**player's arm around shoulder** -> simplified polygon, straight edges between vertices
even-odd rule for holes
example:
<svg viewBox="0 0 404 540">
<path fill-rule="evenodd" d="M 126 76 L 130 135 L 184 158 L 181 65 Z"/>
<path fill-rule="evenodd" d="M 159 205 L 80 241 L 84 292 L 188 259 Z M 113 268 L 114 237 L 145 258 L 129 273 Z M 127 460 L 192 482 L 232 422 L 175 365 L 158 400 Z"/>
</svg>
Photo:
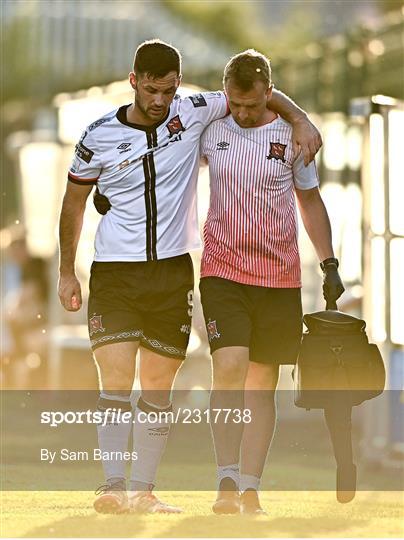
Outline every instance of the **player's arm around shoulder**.
<svg viewBox="0 0 404 540">
<path fill-rule="evenodd" d="M 277 89 L 273 89 L 270 99 L 267 106 L 282 116 L 292 127 L 292 144 L 295 157 L 297 157 L 301 151 L 304 159 L 304 164 L 307 165 L 311 162 L 322 145 L 322 140 L 321 135 L 317 127 L 313 124 L 304 110 L 302 109 L 286 95 Z"/>
<path fill-rule="evenodd" d="M 182 106 L 191 116 L 201 122 L 202 126 L 205 127 L 214 121 L 224 117 L 228 114 L 228 108 L 227 99 L 223 91 L 216 91 L 214 92 L 203 92 L 191 95 L 183 99 Z"/>
</svg>

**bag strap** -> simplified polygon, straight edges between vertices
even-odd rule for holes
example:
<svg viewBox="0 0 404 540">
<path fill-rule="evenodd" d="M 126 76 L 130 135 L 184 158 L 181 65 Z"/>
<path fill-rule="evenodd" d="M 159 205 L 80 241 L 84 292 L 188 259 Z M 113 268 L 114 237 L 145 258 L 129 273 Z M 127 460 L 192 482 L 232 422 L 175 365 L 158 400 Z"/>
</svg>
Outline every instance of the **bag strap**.
<svg viewBox="0 0 404 540">
<path fill-rule="evenodd" d="M 326 310 L 337 310 L 337 304 L 335 300 L 330 300 L 332 301 L 326 300 Z"/>
</svg>

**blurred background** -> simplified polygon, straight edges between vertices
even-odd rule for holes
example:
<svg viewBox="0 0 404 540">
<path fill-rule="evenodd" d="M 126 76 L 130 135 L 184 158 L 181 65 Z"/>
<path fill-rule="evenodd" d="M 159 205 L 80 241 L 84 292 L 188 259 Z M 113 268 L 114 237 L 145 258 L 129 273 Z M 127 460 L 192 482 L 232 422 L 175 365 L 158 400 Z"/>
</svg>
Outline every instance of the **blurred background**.
<svg viewBox="0 0 404 540">
<path fill-rule="evenodd" d="M 369 460 L 395 466 L 402 462 L 404 447 L 402 416 L 404 404 L 404 177 L 401 164 L 404 147 L 404 7 L 402 0 L 347 1 L 282 1 L 238 2 L 176 1 L 2 0 L 1 67 L 1 270 L 2 276 L 1 345 L 1 383 L 3 389 L 36 389 L 97 388 L 97 377 L 89 347 L 84 309 L 75 315 L 62 311 L 57 296 L 57 222 L 73 150 L 83 128 L 116 106 L 134 100 L 127 80 L 136 47 L 143 40 L 158 37 L 177 46 L 183 54 L 183 92 L 190 93 L 198 89 L 220 90 L 223 66 L 231 55 L 251 46 L 271 57 L 275 87 L 285 92 L 307 110 L 322 132 L 324 144 L 317 158 L 322 192 L 333 226 L 334 246 L 346 288 L 338 308 L 366 319 L 369 338 L 380 346 L 385 361 L 391 397 L 378 406 L 378 399 L 368 404 L 362 430 L 363 454 Z M 201 389 L 204 405 L 210 384 L 210 363 L 201 309 L 196 303 L 189 358 L 177 380 L 177 389 Z M 304 231 L 300 226 L 304 312 L 323 309 L 319 264 Z M 77 270 L 86 299 L 89 270 L 93 254 L 93 240 L 99 217 L 89 204 L 78 251 Z M 207 170 L 203 170 L 199 181 L 201 225 L 209 202 Z M 283 368 L 281 388 L 291 389 L 290 369 Z M 280 413 L 286 420 L 293 415 L 291 397 Z M 194 253 L 197 270 L 201 253 Z"/>
</svg>

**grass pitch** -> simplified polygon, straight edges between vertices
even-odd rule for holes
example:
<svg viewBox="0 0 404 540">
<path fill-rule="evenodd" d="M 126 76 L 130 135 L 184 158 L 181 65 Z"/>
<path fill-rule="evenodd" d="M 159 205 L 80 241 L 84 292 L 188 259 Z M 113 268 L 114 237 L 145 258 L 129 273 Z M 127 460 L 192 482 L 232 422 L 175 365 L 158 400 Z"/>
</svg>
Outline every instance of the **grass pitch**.
<svg viewBox="0 0 404 540">
<path fill-rule="evenodd" d="M 168 502 L 183 507 L 184 513 L 180 515 L 97 515 L 92 507 L 93 495 L 89 492 L 2 492 L 2 504 L 1 537 L 23 538 L 28 537 L 50 538 L 57 537 L 138 537 L 157 538 L 210 537 L 276 537 L 308 537 L 399 538 L 404 536 L 403 494 L 399 492 L 358 492 L 356 498 L 350 504 L 342 505 L 336 501 L 334 492 L 282 492 L 262 493 L 262 503 L 269 515 L 256 517 L 238 516 L 216 516 L 211 513 L 211 504 L 215 496 L 213 492 L 160 492 L 159 496 Z"/>
</svg>

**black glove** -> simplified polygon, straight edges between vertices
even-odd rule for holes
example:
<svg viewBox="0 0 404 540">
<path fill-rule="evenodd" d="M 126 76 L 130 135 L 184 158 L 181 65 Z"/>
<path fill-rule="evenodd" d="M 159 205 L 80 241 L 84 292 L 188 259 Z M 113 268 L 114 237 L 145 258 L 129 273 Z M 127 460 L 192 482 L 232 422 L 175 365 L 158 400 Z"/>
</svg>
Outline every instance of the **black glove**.
<svg viewBox="0 0 404 540">
<path fill-rule="evenodd" d="M 326 309 L 337 309 L 336 301 L 342 294 L 345 290 L 338 272 L 339 261 L 335 258 L 328 258 L 320 263 L 320 267 L 323 272 L 323 295 L 326 302 Z"/>
<path fill-rule="evenodd" d="M 93 197 L 93 202 L 96 209 L 98 213 L 104 215 L 110 210 L 111 206 L 109 199 L 104 195 L 100 194 L 97 187 Z"/>
</svg>

